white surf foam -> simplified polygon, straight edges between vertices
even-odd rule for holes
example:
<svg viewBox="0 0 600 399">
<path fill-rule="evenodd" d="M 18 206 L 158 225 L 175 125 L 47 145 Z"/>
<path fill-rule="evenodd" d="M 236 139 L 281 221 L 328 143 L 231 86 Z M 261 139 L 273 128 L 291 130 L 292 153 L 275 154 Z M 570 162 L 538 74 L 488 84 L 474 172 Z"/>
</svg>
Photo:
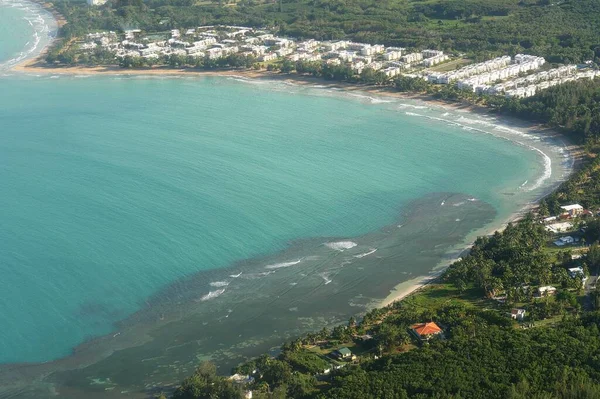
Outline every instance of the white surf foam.
<svg viewBox="0 0 600 399">
<path fill-rule="evenodd" d="M 232 278 L 237 278 L 241 276 L 243 272 L 238 273 L 237 275 L 233 274 L 229 276 Z"/>
<path fill-rule="evenodd" d="M 293 266 L 298 264 L 302 262 L 303 259 L 301 259 L 294 261 L 284 262 L 273 264 L 265 266 L 266 269 L 274 269 L 285 268 Z"/>
<path fill-rule="evenodd" d="M 368 100 L 369 102 L 373 104 L 390 103 L 394 102 L 394 100 L 374 97 L 362 94 L 352 93 L 348 93 L 349 96 L 359 98 L 364 100 Z"/>
<path fill-rule="evenodd" d="M 39 5 L 34 3 L 13 1 L 4 1 L 0 0 L 0 5 L 5 5 L 25 11 L 25 16 L 23 17 L 34 30 L 32 38 L 26 43 L 25 48 L 14 57 L 0 64 L 0 70 L 7 70 L 24 60 L 32 57 L 38 54 L 50 39 L 56 36 L 56 24 L 54 19 L 51 14 Z"/>
<path fill-rule="evenodd" d="M 550 157 L 538 148 L 532 147 L 532 149 L 540 153 L 543 159 L 544 165 L 544 170 L 542 176 L 539 177 L 531 187 L 526 188 L 526 191 L 532 191 L 542 186 L 544 182 L 552 176 L 552 162 Z"/>
<path fill-rule="evenodd" d="M 320 273 L 319 276 L 324 280 L 324 284 L 327 285 L 332 282 L 332 281 L 327 273 Z"/>
<path fill-rule="evenodd" d="M 354 242 L 350 241 L 341 241 L 337 242 L 333 242 L 325 243 L 326 246 L 332 249 L 342 252 L 345 250 L 350 249 L 357 246 L 358 244 Z"/>
<path fill-rule="evenodd" d="M 231 283 L 227 281 L 215 281 L 217 282 L 212 282 L 211 281 L 210 286 L 215 287 L 225 287 L 229 285 Z"/>
<path fill-rule="evenodd" d="M 362 258 L 366 256 L 370 255 L 376 252 L 378 250 L 376 249 L 371 249 L 370 251 L 363 253 L 355 255 L 354 254 L 354 258 Z"/>
<path fill-rule="evenodd" d="M 225 292 L 225 289 L 221 289 L 219 290 L 211 291 L 207 294 L 201 297 L 200 299 L 201 301 L 205 301 L 210 300 L 216 298 L 221 295 Z"/>
<path fill-rule="evenodd" d="M 494 119 L 487 120 L 482 118 L 480 119 L 469 118 L 461 115 L 460 117 L 454 120 L 409 112 L 405 112 L 406 115 L 415 116 L 419 116 L 434 120 L 440 121 L 459 126 L 463 128 L 467 125 L 478 125 L 485 126 L 488 130 L 479 129 L 471 127 L 468 130 L 489 134 L 509 140 L 515 143 L 526 147 L 539 153 L 542 157 L 544 169 L 541 176 L 537 179 L 533 185 L 525 189 L 525 191 L 533 191 L 541 187 L 552 175 L 552 165 L 551 158 L 540 149 L 535 146 L 528 144 L 520 139 L 525 139 L 528 141 L 541 141 L 540 137 L 533 134 L 521 131 L 517 129 L 496 123 Z M 509 138 L 504 135 L 498 135 L 493 133 L 494 130 L 499 132 L 506 133 L 519 138 L 519 140 Z M 447 111 L 443 116 L 450 115 Z"/>
</svg>

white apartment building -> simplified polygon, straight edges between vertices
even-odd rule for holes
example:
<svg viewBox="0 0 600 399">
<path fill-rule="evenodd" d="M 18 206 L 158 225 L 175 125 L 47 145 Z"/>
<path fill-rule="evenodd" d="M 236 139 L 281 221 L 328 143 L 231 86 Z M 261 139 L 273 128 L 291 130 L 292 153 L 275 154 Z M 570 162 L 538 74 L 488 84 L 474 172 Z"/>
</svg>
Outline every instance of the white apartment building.
<svg viewBox="0 0 600 399">
<path fill-rule="evenodd" d="M 425 59 L 434 57 L 438 56 L 443 55 L 443 51 L 438 50 L 426 49 L 421 52 L 423 56 Z"/>
<path fill-rule="evenodd" d="M 223 55 L 223 51 L 222 49 L 217 47 L 218 48 L 213 48 L 206 50 L 205 55 L 210 59 L 214 59 L 221 58 Z"/>
<path fill-rule="evenodd" d="M 411 64 L 418 62 L 423 60 L 423 55 L 420 53 L 412 53 L 402 56 L 400 59 L 406 63 Z"/>
<path fill-rule="evenodd" d="M 324 48 L 328 51 L 336 51 L 338 50 L 347 48 L 349 42 L 347 41 L 338 41 L 334 42 L 327 42 L 323 43 Z"/>
<path fill-rule="evenodd" d="M 383 67 L 383 63 L 379 62 L 372 62 L 368 64 L 367 63 L 366 67 L 371 69 L 375 71 L 381 70 Z"/>
<path fill-rule="evenodd" d="M 360 50 L 361 54 L 365 56 L 372 56 L 383 52 L 384 50 L 384 46 L 382 45 L 363 45 L 363 46 Z"/>
<path fill-rule="evenodd" d="M 266 62 L 274 60 L 278 58 L 277 54 L 275 53 L 267 53 L 269 54 L 265 54 L 260 57 L 259 56 L 259 61 Z"/>
<path fill-rule="evenodd" d="M 423 65 L 427 67 L 430 67 L 441 63 L 448 60 L 449 58 L 447 55 L 443 54 L 439 54 L 432 57 L 424 59 L 423 61 Z"/>
<path fill-rule="evenodd" d="M 389 61 L 397 60 L 401 58 L 402 54 L 402 52 L 400 51 L 387 51 L 383 56 L 384 60 Z"/>
<path fill-rule="evenodd" d="M 399 67 L 388 67 L 381 71 L 389 78 L 394 77 L 400 74 L 401 70 Z"/>
</svg>

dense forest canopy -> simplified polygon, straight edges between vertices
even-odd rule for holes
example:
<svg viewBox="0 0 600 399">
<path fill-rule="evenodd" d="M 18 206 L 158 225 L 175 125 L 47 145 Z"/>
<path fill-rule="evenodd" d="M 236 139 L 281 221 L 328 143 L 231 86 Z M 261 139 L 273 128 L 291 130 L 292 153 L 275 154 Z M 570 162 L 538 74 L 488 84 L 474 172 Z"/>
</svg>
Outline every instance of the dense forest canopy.
<svg viewBox="0 0 600 399">
<path fill-rule="evenodd" d="M 418 48 L 430 48 L 467 53 L 481 59 L 498 54 L 513 54 L 521 52 L 544 56 L 551 62 L 581 62 L 587 60 L 597 60 L 600 55 L 600 3 L 596 0 L 569 0 L 563 1 L 535 0 L 444 0 L 420 1 L 398 0 L 281 0 L 277 1 L 243 0 L 239 1 L 217 0 L 111 0 L 106 6 L 89 8 L 82 2 L 61 1 L 54 4 L 69 20 L 63 32 L 66 37 L 79 36 L 93 30 L 117 30 L 140 27 L 148 32 L 218 23 L 276 28 L 279 34 L 301 38 L 334 39 L 348 38 L 359 41 Z"/>
</svg>

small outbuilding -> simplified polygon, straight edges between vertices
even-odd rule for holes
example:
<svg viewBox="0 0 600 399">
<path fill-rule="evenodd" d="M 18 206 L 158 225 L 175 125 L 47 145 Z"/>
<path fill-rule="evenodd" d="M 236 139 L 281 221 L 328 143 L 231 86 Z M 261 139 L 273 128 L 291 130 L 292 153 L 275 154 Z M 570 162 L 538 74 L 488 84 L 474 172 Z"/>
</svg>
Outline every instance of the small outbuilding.
<svg viewBox="0 0 600 399">
<path fill-rule="evenodd" d="M 336 357 L 339 359 L 348 359 L 352 358 L 352 352 L 346 347 L 342 347 L 337 350 L 331 353 Z"/>
<path fill-rule="evenodd" d="M 538 294 L 540 297 L 547 296 L 555 295 L 556 293 L 556 288 L 552 286 L 543 286 L 538 288 Z"/>
<path fill-rule="evenodd" d="M 511 311 L 510 315 L 512 319 L 516 320 L 521 321 L 523 320 L 526 314 L 526 310 L 525 309 L 517 308 L 513 308 Z"/>
<path fill-rule="evenodd" d="M 572 244 L 576 241 L 575 240 L 573 237 L 569 236 L 564 236 L 566 237 L 562 237 L 555 241 L 554 242 L 555 245 L 558 246 L 564 246 L 568 244 Z"/>
</svg>

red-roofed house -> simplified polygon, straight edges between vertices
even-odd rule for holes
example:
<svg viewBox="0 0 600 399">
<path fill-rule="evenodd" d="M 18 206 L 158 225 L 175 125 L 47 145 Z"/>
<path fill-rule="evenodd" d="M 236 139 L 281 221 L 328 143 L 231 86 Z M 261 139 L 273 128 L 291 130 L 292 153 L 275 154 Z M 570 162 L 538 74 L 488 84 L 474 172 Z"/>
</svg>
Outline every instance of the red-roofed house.
<svg viewBox="0 0 600 399">
<path fill-rule="evenodd" d="M 412 325 L 410 330 L 420 341 L 427 341 L 433 337 L 437 336 L 444 331 L 434 322 L 428 322 L 426 323 L 420 323 Z"/>
</svg>

